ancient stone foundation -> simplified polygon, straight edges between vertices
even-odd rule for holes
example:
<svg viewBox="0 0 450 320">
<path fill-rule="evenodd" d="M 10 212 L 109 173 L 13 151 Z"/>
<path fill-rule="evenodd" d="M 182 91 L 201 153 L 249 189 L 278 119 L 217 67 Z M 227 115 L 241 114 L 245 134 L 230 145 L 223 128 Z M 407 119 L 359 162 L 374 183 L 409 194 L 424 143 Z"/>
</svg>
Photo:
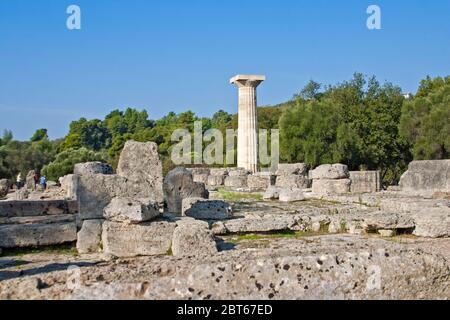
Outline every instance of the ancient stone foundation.
<svg viewBox="0 0 450 320">
<path fill-rule="evenodd" d="M 450 192 L 450 160 L 434 160 L 432 161 L 414 161 L 410 163 L 407 171 L 403 175 L 400 180 L 399 185 L 403 191 L 419 194 L 429 194 L 435 192 Z"/>
</svg>

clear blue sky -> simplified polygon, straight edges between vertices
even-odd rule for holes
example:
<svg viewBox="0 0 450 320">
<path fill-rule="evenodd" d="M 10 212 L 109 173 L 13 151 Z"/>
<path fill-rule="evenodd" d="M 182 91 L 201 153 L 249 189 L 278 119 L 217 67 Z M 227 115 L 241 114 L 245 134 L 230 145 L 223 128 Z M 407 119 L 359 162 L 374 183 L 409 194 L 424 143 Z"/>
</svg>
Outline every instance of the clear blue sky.
<svg viewBox="0 0 450 320">
<path fill-rule="evenodd" d="M 349 79 L 355 71 L 376 75 L 381 81 L 388 80 L 402 87 L 405 92 L 416 92 L 419 80 L 427 76 L 450 75 L 450 0 L 375 0 L 371 1 L 359 0 L 222 0 L 70 0 L 0 0 L 0 130 L 11 129 L 17 139 L 28 139 L 38 127 L 48 128 L 52 139 L 66 134 L 69 122 L 83 116 L 89 118 L 102 117 L 115 108 L 135 107 L 148 110 L 151 118 L 159 118 L 170 111 L 180 112 L 191 109 L 201 116 L 210 116 L 220 108 L 236 113 L 237 91 L 228 82 L 229 78 L 238 73 L 266 74 L 267 80 L 259 89 L 259 105 L 275 104 L 289 99 L 311 79 L 328 84 Z M 378 4 L 382 10 L 382 30 L 371 31 L 366 28 L 366 10 L 369 4 Z M 71 4 L 80 5 L 82 12 L 82 30 L 70 31 L 66 28 L 66 8 Z"/>
</svg>

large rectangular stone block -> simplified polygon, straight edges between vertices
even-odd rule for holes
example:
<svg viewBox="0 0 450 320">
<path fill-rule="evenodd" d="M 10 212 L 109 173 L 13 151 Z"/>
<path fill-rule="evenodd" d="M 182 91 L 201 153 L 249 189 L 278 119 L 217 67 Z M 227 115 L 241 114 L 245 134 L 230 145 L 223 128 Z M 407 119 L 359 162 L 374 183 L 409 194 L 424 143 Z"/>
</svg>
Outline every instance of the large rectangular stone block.
<svg viewBox="0 0 450 320">
<path fill-rule="evenodd" d="M 72 200 L 13 200 L 9 201 L 0 201 L 0 217 L 18 217 L 35 216 L 52 215 L 75 214 L 78 212 L 78 205 L 76 201 Z"/>
<path fill-rule="evenodd" d="M 381 191 L 380 171 L 350 171 L 351 189 L 351 193 L 370 193 L 377 192 Z"/>
<path fill-rule="evenodd" d="M 270 186 L 275 183 L 275 176 L 270 174 L 256 174 L 252 175 L 249 175 L 247 179 L 247 187 L 255 190 L 265 190 Z"/>
<path fill-rule="evenodd" d="M 62 244 L 68 242 L 74 242 L 77 238 L 77 229 L 74 215 L 67 215 L 62 217 L 49 217 L 39 217 L 40 222 L 32 223 L 20 223 L 0 225 L 0 247 L 7 248 L 38 246 L 44 246 Z"/>
<path fill-rule="evenodd" d="M 326 195 L 340 194 L 349 193 L 350 191 L 351 179 L 321 179 L 319 180 L 313 180 L 312 189 L 313 193 L 321 195 L 321 194 Z"/>
<path fill-rule="evenodd" d="M 400 186 L 403 191 L 415 192 L 419 193 L 424 192 L 450 192 L 450 160 L 429 160 L 427 161 L 414 161 L 409 164 L 409 168 L 402 176 L 399 183 Z"/>
<path fill-rule="evenodd" d="M 191 217 L 196 219 L 213 220 L 227 219 L 232 217 L 232 209 L 229 203 L 221 200 L 211 200 L 199 198 L 187 198 L 183 199 L 182 206 L 182 215 Z"/>
<path fill-rule="evenodd" d="M 163 255 L 167 253 L 171 247 L 173 233 L 176 225 L 177 224 L 165 221 L 156 221 L 135 225 L 131 225 L 120 223 L 105 221 L 103 224 L 102 241 L 103 245 L 103 252 L 108 255 L 119 257 L 150 256 L 155 255 Z"/>
<path fill-rule="evenodd" d="M 235 189 L 240 188 L 246 188 L 247 186 L 247 176 L 229 176 L 225 178 L 224 183 L 225 186 L 231 188 Z"/>
<path fill-rule="evenodd" d="M 296 175 L 284 175 L 280 176 L 277 176 L 275 185 L 280 188 L 291 188 L 302 189 L 306 189 L 310 187 L 310 182 L 311 180 L 304 176 Z"/>
</svg>

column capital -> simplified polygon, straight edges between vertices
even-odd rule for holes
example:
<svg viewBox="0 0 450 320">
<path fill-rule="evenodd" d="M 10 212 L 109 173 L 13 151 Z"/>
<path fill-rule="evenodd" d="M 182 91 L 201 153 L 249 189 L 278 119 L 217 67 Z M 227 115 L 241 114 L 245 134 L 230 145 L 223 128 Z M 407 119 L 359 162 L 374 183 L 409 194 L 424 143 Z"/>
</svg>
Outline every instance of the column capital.
<svg viewBox="0 0 450 320">
<path fill-rule="evenodd" d="M 267 79 L 264 75 L 237 75 L 230 79 L 230 84 L 233 84 L 240 88 L 241 87 L 253 87 L 255 88 L 264 81 Z"/>
</svg>

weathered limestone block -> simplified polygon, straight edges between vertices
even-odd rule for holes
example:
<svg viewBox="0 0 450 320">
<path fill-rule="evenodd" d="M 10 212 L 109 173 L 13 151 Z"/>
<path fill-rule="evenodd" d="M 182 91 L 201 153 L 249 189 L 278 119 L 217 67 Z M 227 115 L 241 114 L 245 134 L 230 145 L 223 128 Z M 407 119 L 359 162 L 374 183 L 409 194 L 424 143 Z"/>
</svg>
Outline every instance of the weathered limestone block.
<svg viewBox="0 0 450 320">
<path fill-rule="evenodd" d="M 117 197 L 113 198 L 109 205 L 104 209 L 104 218 L 110 221 L 120 222 L 130 224 L 137 224 L 142 222 L 146 222 L 156 218 L 160 215 L 159 208 L 158 204 L 151 199 L 141 199 L 125 198 Z"/>
<path fill-rule="evenodd" d="M 5 179 L 1 179 L 0 182 L 0 198 L 6 197 L 10 189 L 10 184 L 9 180 Z"/>
<path fill-rule="evenodd" d="M 222 186 L 224 185 L 225 177 L 227 176 L 223 175 L 211 175 L 207 177 L 209 178 L 208 179 L 207 184 L 209 186 Z"/>
<path fill-rule="evenodd" d="M 151 198 L 158 203 L 163 203 L 164 198 L 163 193 L 163 183 L 162 164 L 158 153 L 158 149 L 156 144 L 152 142 L 142 143 L 130 140 L 126 142 L 118 163 L 117 172 L 118 175 L 127 179 L 127 183 L 133 190 L 142 190 L 138 193 L 141 198 Z"/>
<path fill-rule="evenodd" d="M 215 254 L 218 252 L 213 234 L 209 227 L 208 223 L 206 222 L 190 219 L 183 219 L 177 222 L 177 226 L 174 231 L 172 242 L 172 252 L 175 257 L 189 257 L 210 256 Z"/>
<path fill-rule="evenodd" d="M 202 183 L 206 185 L 208 182 L 208 180 L 209 174 L 193 174 L 193 181 L 198 183 Z"/>
<path fill-rule="evenodd" d="M 197 219 L 210 220 L 217 220 L 228 219 L 232 217 L 232 208 L 228 202 L 220 200 L 210 200 L 199 198 L 184 198 L 182 204 L 182 215 L 190 217 Z"/>
<path fill-rule="evenodd" d="M 427 161 L 414 161 L 410 163 L 407 171 L 402 176 L 400 180 L 399 185 L 403 191 L 415 192 L 419 193 L 424 192 L 450 192 L 450 160 L 429 160 Z"/>
<path fill-rule="evenodd" d="M 381 237 L 385 237 L 387 238 L 395 236 L 395 231 L 393 230 L 378 230 L 378 234 L 379 233 Z"/>
<path fill-rule="evenodd" d="M 249 175 L 249 171 L 243 168 L 230 168 L 228 171 L 228 175 L 231 177 L 241 177 Z"/>
<path fill-rule="evenodd" d="M 22 188 L 18 190 L 14 193 L 14 200 L 19 201 L 25 200 L 29 198 L 30 192 L 29 190 L 25 188 Z"/>
<path fill-rule="evenodd" d="M 74 174 L 81 175 L 106 174 L 112 174 L 113 172 L 112 167 L 108 164 L 100 162 L 88 162 L 86 163 L 79 163 L 74 166 Z"/>
<path fill-rule="evenodd" d="M 419 198 L 404 197 L 400 198 L 391 198 L 381 199 L 379 205 L 381 210 L 389 212 L 410 213 L 414 213 L 420 211 L 425 208 L 446 207 L 450 206 L 448 200 L 423 199 Z"/>
<path fill-rule="evenodd" d="M 209 193 L 206 189 L 204 184 L 194 182 L 191 172 L 184 168 L 180 167 L 176 168 L 168 173 L 164 180 L 164 189 L 165 201 L 167 205 L 168 212 L 173 213 L 181 213 L 182 209 L 182 203 L 183 199 L 195 197 L 208 199 Z"/>
<path fill-rule="evenodd" d="M 282 188 L 274 186 L 269 186 L 263 196 L 263 199 L 266 200 L 272 200 L 279 199 L 279 194 L 282 189 Z"/>
<path fill-rule="evenodd" d="M 415 225 L 413 220 L 410 215 L 400 215 L 395 213 L 383 212 L 376 212 L 378 213 L 369 214 L 363 217 L 363 228 L 368 232 L 375 232 L 381 230 L 402 230 L 413 229 Z"/>
<path fill-rule="evenodd" d="M 257 174 L 249 175 L 247 178 L 247 187 L 255 190 L 265 190 L 275 182 L 275 176 L 269 173 L 267 174 L 263 173 L 259 173 Z"/>
<path fill-rule="evenodd" d="M 213 231 L 217 234 L 236 234 L 240 233 L 263 232 L 272 232 L 290 230 L 296 224 L 296 220 L 291 216 L 288 215 L 284 216 L 273 216 L 261 218 L 252 218 L 234 219 L 218 223 L 223 223 L 224 228 L 217 226 L 215 222 L 212 227 Z"/>
<path fill-rule="evenodd" d="M 105 220 L 99 219 L 94 220 L 86 220 L 84 221 L 80 230 L 77 234 L 77 249 L 78 253 L 83 254 L 99 252 L 101 249 L 101 245 L 102 226 Z"/>
<path fill-rule="evenodd" d="M 381 191 L 381 180 L 379 171 L 350 171 L 351 189 L 351 193 L 370 193 L 377 192 Z"/>
<path fill-rule="evenodd" d="M 66 193 L 66 198 L 76 200 L 77 198 L 77 193 L 79 180 L 79 176 L 74 174 L 70 174 L 62 177 L 59 180 L 61 187 Z"/>
<path fill-rule="evenodd" d="M 104 282 L 95 287 L 82 286 L 84 291 L 76 297 L 85 299 L 101 297 L 105 299 L 140 299 L 160 300 L 169 299 L 192 300 L 212 299 L 237 300 L 253 299 L 258 300 L 270 299 L 277 300 L 407 300 L 448 300 L 448 288 L 449 274 L 448 263 L 445 258 L 438 254 L 427 253 L 419 249 L 407 249 L 396 243 L 379 239 L 366 239 L 362 237 L 335 235 L 312 241 L 300 241 L 293 239 L 278 239 L 275 248 L 268 250 L 230 250 L 211 257 L 194 260 L 187 264 L 185 259 L 161 259 L 148 264 L 140 264 L 138 274 L 140 280 L 144 273 L 148 281 L 144 285 L 121 286 L 117 283 L 108 284 Z M 120 274 L 125 268 L 118 265 L 114 274 Z M 168 272 L 156 272 L 152 270 L 171 270 Z"/>
<path fill-rule="evenodd" d="M 305 197 L 303 193 L 302 189 L 282 189 L 279 193 L 279 201 L 284 202 L 292 202 L 301 201 L 305 200 Z"/>
<path fill-rule="evenodd" d="M 415 226 L 414 235 L 421 237 L 433 238 L 437 238 L 446 237 L 450 236 L 450 208 L 428 208 L 420 212 L 414 214 L 414 218 Z"/>
<path fill-rule="evenodd" d="M 228 169 L 226 168 L 211 168 L 210 171 L 210 175 L 213 176 L 227 176 L 228 174 Z"/>
<path fill-rule="evenodd" d="M 351 180 L 349 179 L 321 179 L 319 180 L 313 180 L 312 189 L 312 193 L 322 195 L 337 194 L 342 194 L 350 192 Z"/>
<path fill-rule="evenodd" d="M 111 201 L 114 197 L 135 197 L 139 191 L 133 192 L 134 190 L 128 186 L 126 178 L 116 175 L 111 175 L 96 174 L 92 175 L 87 175 L 79 176 L 77 192 L 76 192 L 80 205 L 80 216 L 81 220 L 98 219 L 103 219 L 103 210 Z"/>
<path fill-rule="evenodd" d="M 194 175 L 192 176 L 199 175 L 210 175 L 210 170 L 212 169 L 208 168 L 199 167 L 197 168 L 187 168 L 187 170 L 191 172 Z"/>
<path fill-rule="evenodd" d="M 278 187 L 283 188 L 293 188 L 306 189 L 310 187 L 311 182 L 308 178 L 304 176 L 294 175 L 288 175 L 284 176 L 277 176 L 275 185 Z"/>
<path fill-rule="evenodd" d="M 54 200 L 46 200 L 34 201 L 30 200 L 14 201 L 9 200 L 0 202 L 0 217 L 15 217 L 34 216 L 57 215 L 75 214 L 78 213 L 78 206 L 76 201 Z"/>
<path fill-rule="evenodd" d="M 5 248 L 55 245 L 76 241 L 77 237 L 77 231 L 75 217 L 71 215 L 66 215 L 63 219 L 57 218 L 56 223 L 54 217 L 46 217 L 46 219 L 42 218 L 40 222 L 36 223 L 26 223 L 6 224 L 0 225 L 0 247 Z"/>
<path fill-rule="evenodd" d="M 34 170 L 30 170 L 27 175 L 25 179 L 25 188 L 29 190 L 34 190 L 35 185 L 34 178 L 34 177 L 36 173 Z"/>
<path fill-rule="evenodd" d="M 320 166 L 315 169 L 310 171 L 310 178 L 313 179 L 348 179 L 350 176 L 347 166 L 342 164 L 326 164 Z"/>
<path fill-rule="evenodd" d="M 172 238 L 176 224 L 165 221 L 155 221 L 144 223 L 137 225 L 132 225 L 108 221 L 103 222 L 102 238 L 103 250 L 104 254 L 117 257 L 131 257 L 140 256 L 163 255 L 167 253 L 171 247 Z"/>
<path fill-rule="evenodd" d="M 225 187 L 234 188 L 232 189 L 242 188 L 246 188 L 247 186 L 247 176 L 227 176 L 224 181 L 224 182 Z"/>
<path fill-rule="evenodd" d="M 279 176 L 299 175 L 306 176 L 308 172 L 307 171 L 307 165 L 303 163 L 296 163 L 294 164 L 279 164 L 278 166 L 278 170 L 276 171 L 276 175 Z"/>
</svg>

